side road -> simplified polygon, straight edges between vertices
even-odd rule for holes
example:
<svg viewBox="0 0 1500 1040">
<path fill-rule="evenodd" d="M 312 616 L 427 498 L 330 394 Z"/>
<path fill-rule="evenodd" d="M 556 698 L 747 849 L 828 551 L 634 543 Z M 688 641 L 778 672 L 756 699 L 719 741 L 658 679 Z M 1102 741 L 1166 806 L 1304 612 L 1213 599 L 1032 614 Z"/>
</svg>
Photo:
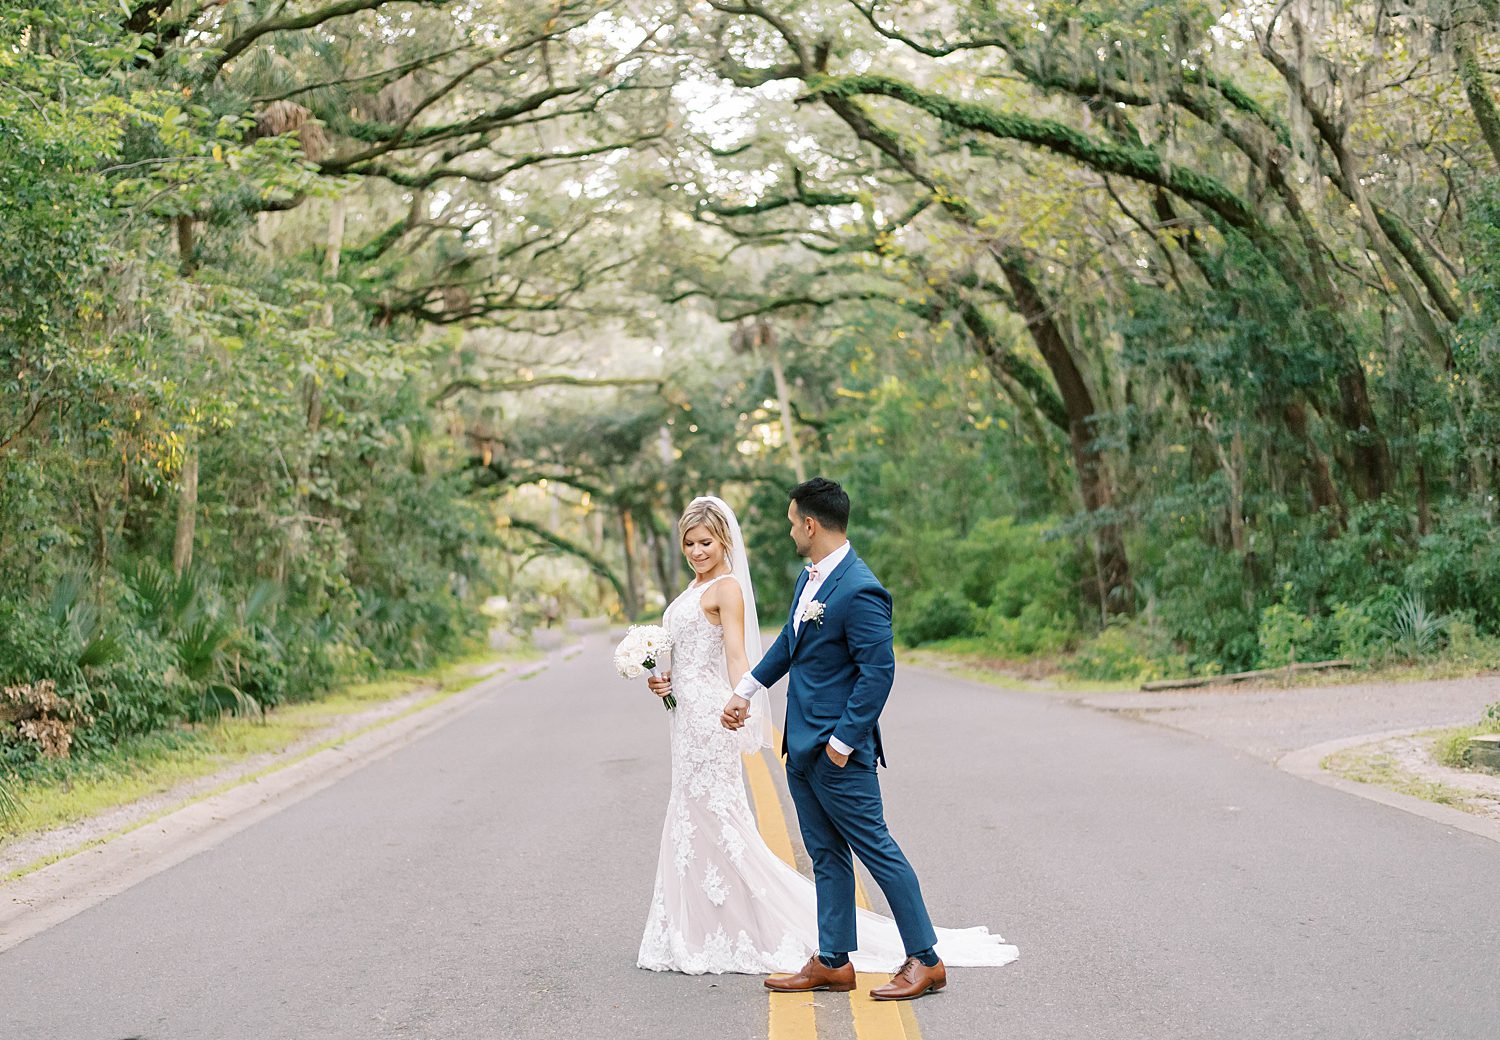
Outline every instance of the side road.
<svg viewBox="0 0 1500 1040">
<path fill-rule="evenodd" d="M 1179 691 L 1102 694 L 1066 694 L 1093 709 L 1129 715 L 1197 734 L 1268 761 L 1276 761 L 1288 753 L 1322 743 L 1369 734 L 1473 724 L 1489 704 L 1500 700 L 1500 675 L 1459 679 L 1400 682 L 1358 682 L 1286 687 L 1270 685 L 1211 687 Z"/>
<path fill-rule="evenodd" d="M 13 947 L 150 876 L 157 874 L 408 744 L 442 724 L 473 709 L 487 695 L 505 685 L 537 675 L 554 662 L 575 656 L 581 647 L 556 648 L 547 660 L 506 663 L 469 687 L 425 707 L 408 710 L 431 696 L 431 689 L 394 699 L 369 712 L 344 718 L 332 729 L 318 734 L 310 749 L 302 743 L 231 767 L 160 799 L 180 807 L 153 818 L 150 805 L 132 804 L 68 828 L 21 842 L 4 857 L 7 870 L 22 869 L 64 839 L 71 853 L 46 866 L 0 884 L 0 951 Z"/>
<path fill-rule="evenodd" d="M 1292 775 L 1500 842 L 1500 820 L 1438 804 L 1371 783 L 1355 782 L 1322 768 L 1329 755 L 1409 734 L 1473 724 L 1490 704 L 1500 701 L 1500 675 L 1467 678 L 1400 682 L 1354 682 L 1285 687 L 1276 684 L 1232 685 L 1168 691 L 1129 691 L 1100 693 L 1048 688 L 1046 694 L 1092 710 L 1191 733 L 1236 752 L 1271 762 Z M 931 669 L 975 676 L 975 670 L 955 662 Z M 1462 776 L 1446 769 L 1449 782 L 1462 786 Z"/>
</svg>

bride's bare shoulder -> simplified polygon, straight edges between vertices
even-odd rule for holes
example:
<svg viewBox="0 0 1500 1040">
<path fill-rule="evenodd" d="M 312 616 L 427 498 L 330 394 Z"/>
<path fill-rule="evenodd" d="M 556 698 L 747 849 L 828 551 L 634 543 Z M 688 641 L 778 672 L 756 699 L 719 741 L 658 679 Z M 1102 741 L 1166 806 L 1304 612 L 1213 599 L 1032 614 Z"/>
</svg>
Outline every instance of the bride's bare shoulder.
<svg viewBox="0 0 1500 1040">
<path fill-rule="evenodd" d="M 717 609 L 728 603 L 743 602 L 743 592 L 739 583 L 733 575 L 726 575 L 714 583 L 706 592 L 704 598 L 704 605 Z"/>
</svg>

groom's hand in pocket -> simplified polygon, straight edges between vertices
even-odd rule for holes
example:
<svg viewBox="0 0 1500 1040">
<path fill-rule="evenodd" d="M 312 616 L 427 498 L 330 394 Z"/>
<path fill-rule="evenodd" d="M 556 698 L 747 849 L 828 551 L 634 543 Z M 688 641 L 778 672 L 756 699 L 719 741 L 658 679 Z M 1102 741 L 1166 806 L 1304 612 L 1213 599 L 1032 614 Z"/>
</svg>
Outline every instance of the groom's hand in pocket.
<svg viewBox="0 0 1500 1040">
<path fill-rule="evenodd" d="M 846 766 L 849 760 L 849 755 L 839 752 L 830 744 L 825 744 L 825 750 L 828 758 L 838 767 L 842 769 Z"/>
<path fill-rule="evenodd" d="M 727 729 L 733 731 L 742 728 L 749 717 L 749 701 L 738 695 L 733 695 L 721 714 L 721 724 Z"/>
</svg>

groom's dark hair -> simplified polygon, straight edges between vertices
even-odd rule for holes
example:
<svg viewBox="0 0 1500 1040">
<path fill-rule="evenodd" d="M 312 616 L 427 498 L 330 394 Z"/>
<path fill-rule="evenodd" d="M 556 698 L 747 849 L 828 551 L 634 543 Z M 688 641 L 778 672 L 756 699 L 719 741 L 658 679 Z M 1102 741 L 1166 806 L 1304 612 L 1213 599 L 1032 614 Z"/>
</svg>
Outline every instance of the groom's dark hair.
<svg viewBox="0 0 1500 1040">
<path fill-rule="evenodd" d="M 847 531 L 850 509 L 850 499 L 839 483 L 820 477 L 815 477 L 796 486 L 790 493 L 791 500 L 795 502 L 800 515 L 816 519 L 824 527 L 834 531 L 843 532 Z"/>
</svg>

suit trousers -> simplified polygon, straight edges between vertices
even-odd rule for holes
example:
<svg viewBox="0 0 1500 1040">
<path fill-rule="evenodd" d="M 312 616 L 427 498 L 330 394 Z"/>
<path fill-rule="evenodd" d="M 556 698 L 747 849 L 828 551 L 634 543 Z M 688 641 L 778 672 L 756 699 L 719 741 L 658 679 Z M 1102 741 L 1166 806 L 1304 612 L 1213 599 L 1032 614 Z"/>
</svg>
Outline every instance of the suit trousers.
<svg viewBox="0 0 1500 1040">
<path fill-rule="evenodd" d="M 787 762 L 787 779 L 804 843 L 812 861 L 817 898 L 820 953 L 846 953 L 857 949 L 855 883 L 851 853 L 859 857 L 885 896 L 908 954 L 934 947 L 936 936 L 921 895 L 919 883 L 912 867 L 888 831 L 875 765 L 851 759 L 842 769 L 829 759 L 822 746 L 808 763 Z"/>
</svg>

